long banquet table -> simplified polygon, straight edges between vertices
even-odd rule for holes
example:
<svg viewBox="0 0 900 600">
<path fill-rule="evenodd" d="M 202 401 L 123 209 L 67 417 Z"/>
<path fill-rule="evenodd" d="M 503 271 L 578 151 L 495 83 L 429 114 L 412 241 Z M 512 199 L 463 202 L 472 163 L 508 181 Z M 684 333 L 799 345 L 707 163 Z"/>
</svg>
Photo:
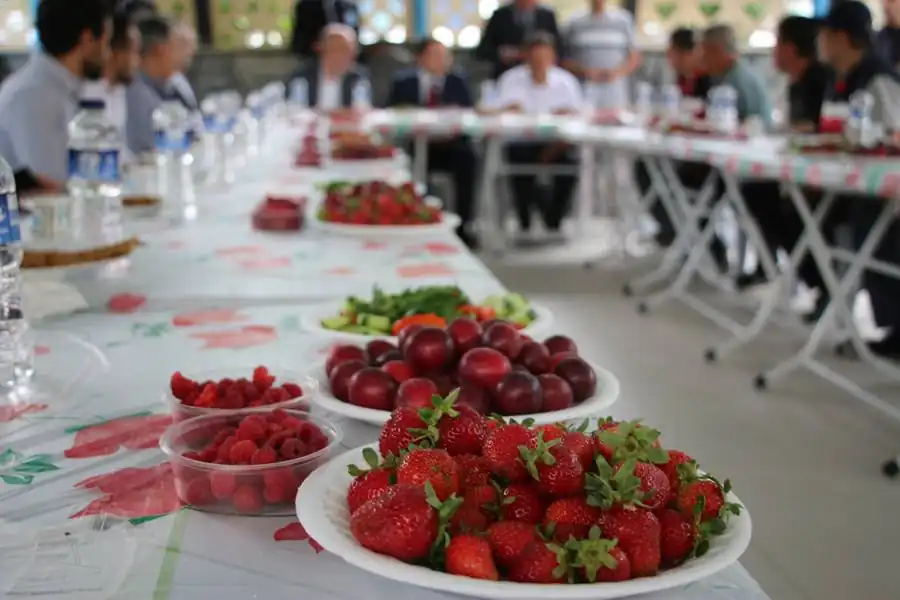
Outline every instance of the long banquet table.
<svg viewBox="0 0 900 600">
<path fill-rule="evenodd" d="M 145 599 L 350 598 L 434 600 L 451 597 L 383 579 L 364 572 L 319 549 L 289 518 L 225 517 L 180 508 L 175 497 L 171 477 L 154 442 L 168 419 L 162 397 L 172 371 L 230 367 L 246 370 L 258 364 L 301 370 L 321 359 L 330 344 L 300 329 L 303 312 L 321 300 L 366 293 L 375 282 L 387 288 L 435 282 L 456 282 L 472 294 L 500 291 L 501 284 L 449 234 L 428 239 L 392 240 L 330 237 L 308 230 L 296 237 L 253 233 L 248 214 L 272 184 L 271 163 L 290 147 L 290 131 L 242 174 L 243 183 L 227 191 L 198 190 L 201 203 L 199 218 L 186 224 L 159 218 L 136 225 L 145 243 L 123 268 L 69 278 L 88 299 L 88 311 L 53 317 L 35 323 L 37 378 L 51 378 L 65 394 L 44 404 L 0 406 L 0 592 L 6 598 Z M 701 582 L 643 597 L 647 600 L 765 600 L 767 596 L 741 565 L 735 565 Z M 344 431 L 343 447 L 351 448 L 376 439 L 375 427 L 335 418 Z M 98 435 L 114 436 L 116 442 L 99 452 L 88 450 Z M 295 172 L 287 176 L 294 184 L 328 174 Z"/>
</svg>

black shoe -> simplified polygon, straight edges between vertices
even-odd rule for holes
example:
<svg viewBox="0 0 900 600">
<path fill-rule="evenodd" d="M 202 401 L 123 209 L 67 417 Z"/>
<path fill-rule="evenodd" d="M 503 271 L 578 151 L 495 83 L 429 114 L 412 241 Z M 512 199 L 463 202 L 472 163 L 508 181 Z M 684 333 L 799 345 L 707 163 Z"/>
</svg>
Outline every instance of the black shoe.
<svg viewBox="0 0 900 600">
<path fill-rule="evenodd" d="M 815 303 L 813 310 L 806 314 L 802 318 L 803 322 L 807 324 L 813 324 L 817 323 L 824 313 L 830 302 L 830 295 L 821 289 L 819 295 Z"/>
<path fill-rule="evenodd" d="M 738 290 L 745 290 L 752 287 L 766 283 L 768 280 L 762 268 L 757 268 L 754 272 L 748 273 L 742 273 L 738 275 L 735 281 L 735 284 Z"/>
<path fill-rule="evenodd" d="M 729 264 L 727 254 L 727 249 L 723 242 L 719 237 L 714 237 L 710 244 L 710 251 L 717 268 L 723 275 L 729 272 Z"/>
</svg>

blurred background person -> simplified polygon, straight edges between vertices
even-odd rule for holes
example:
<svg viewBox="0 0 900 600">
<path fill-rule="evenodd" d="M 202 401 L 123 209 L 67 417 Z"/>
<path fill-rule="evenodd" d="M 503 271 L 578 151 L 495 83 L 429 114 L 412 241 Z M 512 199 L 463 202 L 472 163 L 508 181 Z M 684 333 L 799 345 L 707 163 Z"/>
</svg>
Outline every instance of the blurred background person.
<svg viewBox="0 0 900 600">
<path fill-rule="evenodd" d="M 875 51 L 873 44 L 873 29 L 871 13 L 866 5 L 855 0 L 847 0 L 835 5 L 821 23 L 819 38 L 819 54 L 824 62 L 832 67 L 836 74 L 835 82 L 826 93 L 826 101 L 846 104 L 856 92 L 867 91 L 873 102 L 871 119 L 889 131 L 900 130 L 900 80 L 893 66 Z M 869 292 L 873 315 L 877 325 L 888 331 L 882 340 L 868 344 L 872 352 L 895 359 L 900 358 L 900 280 L 868 270 L 863 274 L 863 285 Z M 848 205 L 857 249 L 861 246 L 884 205 L 884 198 L 848 195 L 841 199 Z M 878 259 L 900 265 L 900 228 L 895 220 L 885 235 L 875 254 Z"/>
<path fill-rule="evenodd" d="M 133 82 L 140 64 L 141 39 L 139 30 L 126 13 L 118 12 L 113 19 L 112 34 L 110 40 L 110 53 L 103 74 L 103 78 L 96 82 L 86 82 L 82 89 L 82 97 L 87 98 L 104 100 L 107 117 L 119 130 L 124 144 L 127 119 L 126 88 Z"/>
<path fill-rule="evenodd" d="M 393 82 L 388 103 L 390 107 L 409 106 L 420 106 L 430 108 L 453 107 L 471 108 L 474 104 L 469 84 L 464 77 L 450 70 L 451 58 L 449 51 L 442 43 L 434 39 L 426 39 L 418 48 L 418 68 L 411 73 L 399 75 Z M 462 220 L 457 234 L 469 248 L 477 247 L 478 241 L 470 229 L 474 214 L 475 191 L 477 160 L 469 139 L 465 137 L 457 137 L 444 140 L 429 140 L 427 152 L 428 173 L 439 172 L 448 174 L 453 181 L 455 200 L 455 210 Z"/>
<path fill-rule="evenodd" d="M 575 114 L 582 109 L 584 101 L 581 85 L 572 73 L 556 65 L 556 42 L 551 34 L 538 31 L 527 38 L 523 52 L 526 57 L 526 63 L 506 71 L 498 81 L 498 104 L 502 109 L 533 114 Z M 563 218 L 568 214 L 576 179 L 574 175 L 553 175 L 550 190 L 539 184 L 535 175 L 517 174 L 510 177 L 512 192 L 520 228 L 526 242 L 531 240 L 532 212 L 538 211 L 551 238 L 559 237 Z M 508 161 L 514 165 L 535 165 L 539 164 L 572 165 L 576 163 L 567 144 L 549 143 L 516 142 L 508 145 Z"/>
<path fill-rule="evenodd" d="M 153 122 L 153 113 L 164 101 L 175 97 L 169 82 L 177 67 L 173 41 L 172 28 L 168 20 L 160 16 L 151 16 L 138 22 L 141 39 L 141 56 L 140 67 L 134 80 L 126 89 L 126 108 L 127 112 L 126 139 L 129 150 L 136 155 L 155 150 L 155 130 Z"/>
<path fill-rule="evenodd" d="M 670 34 L 669 43 L 666 54 L 667 63 L 675 76 L 675 82 L 678 86 L 683 97 L 706 100 L 711 86 L 709 76 L 702 67 L 696 32 L 689 28 L 677 28 Z"/>
<path fill-rule="evenodd" d="M 292 81 L 302 77 L 307 83 L 309 105 L 323 111 L 331 111 L 352 108 L 354 89 L 358 84 L 368 82 L 365 70 L 355 64 L 357 49 L 357 38 L 353 28 L 343 24 L 329 24 L 322 31 L 322 39 L 318 47 L 317 60 L 300 68 L 289 80 Z M 290 82 L 286 88 L 290 89 Z"/>
<path fill-rule="evenodd" d="M 555 13 L 551 8 L 540 5 L 536 0 L 515 0 L 496 9 L 485 26 L 480 43 L 475 52 L 475 58 L 491 64 L 491 78 L 495 79 L 511 68 L 522 63 L 525 58 L 522 51 L 524 41 L 536 32 L 547 32 L 559 44 L 559 30 Z"/>
<path fill-rule="evenodd" d="M 634 22 L 630 13 L 622 8 L 608 5 L 608 0 L 590 0 L 590 13 L 575 20 L 567 27 L 563 37 L 565 56 L 563 65 L 577 76 L 585 85 L 587 100 L 598 109 L 621 109 L 629 106 L 629 78 L 640 64 L 640 55 L 635 46 Z"/>
<path fill-rule="evenodd" d="M 358 8 L 355 2 L 351 0 L 299 0 L 294 7 L 294 26 L 292 35 L 291 48 L 294 54 L 303 59 L 312 59 L 316 57 L 318 50 L 317 46 L 322 39 L 323 30 L 330 24 L 343 24 L 353 29 L 358 37 L 360 21 Z"/>
<path fill-rule="evenodd" d="M 67 0 L 42 0 L 38 7 L 35 26 L 42 49 L 32 54 L 25 65 L 6 79 L 0 87 L 0 154 L 6 158 L 15 172 L 28 171 L 30 182 L 42 182 L 59 189 L 68 178 L 67 125 L 77 113 L 83 81 L 101 78 L 107 59 L 111 26 L 111 14 L 107 0 L 82 0 L 77 3 Z"/>
<path fill-rule="evenodd" d="M 734 89 L 737 95 L 737 106 L 738 118 L 742 122 L 751 117 L 759 118 L 764 126 L 771 126 L 772 114 L 769 96 L 765 86 L 758 75 L 741 57 L 734 29 L 727 25 L 715 25 L 704 30 L 701 45 L 703 66 L 710 77 L 712 86 L 727 85 Z"/>
<path fill-rule="evenodd" d="M 877 33 L 875 41 L 875 52 L 896 69 L 900 69 L 900 0 L 882 0 L 882 4 L 885 21 L 884 27 Z"/>
<path fill-rule="evenodd" d="M 199 104 L 193 89 L 186 75 L 192 63 L 197 51 L 197 34 L 193 27 L 183 22 L 174 24 L 172 34 L 174 58 L 176 65 L 176 71 L 169 81 L 174 95 L 191 114 L 199 111 Z"/>
</svg>

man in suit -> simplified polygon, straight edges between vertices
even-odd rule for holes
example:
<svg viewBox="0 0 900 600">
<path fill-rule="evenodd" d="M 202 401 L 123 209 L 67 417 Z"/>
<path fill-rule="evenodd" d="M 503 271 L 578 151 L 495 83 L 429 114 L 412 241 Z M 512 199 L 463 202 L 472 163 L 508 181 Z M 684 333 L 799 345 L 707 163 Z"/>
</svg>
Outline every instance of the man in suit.
<svg viewBox="0 0 900 600">
<path fill-rule="evenodd" d="M 328 112 L 352 107 L 354 91 L 357 84 L 367 84 L 367 76 L 364 70 L 354 64 L 357 51 L 357 44 L 355 31 L 347 25 L 333 23 L 326 26 L 322 32 L 322 39 L 318 47 L 318 60 L 303 67 L 292 76 L 290 81 L 300 78 L 305 79 L 307 83 L 309 106 Z"/>
<path fill-rule="evenodd" d="M 317 45 L 322 36 L 323 30 L 330 24 L 344 24 L 352 28 L 357 36 L 359 32 L 359 12 L 355 2 L 350 0 L 300 0 L 295 4 L 294 13 L 294 27 L 292 38 L 291 48 L 295 55 L 301 58 L 314 58 L 317 52 Z"/>
<path fill-rule="evenodd" d="M 559 31 L 555 14 L 552 9 L 539 5 L 537 0 L 517 0 L 498 8 L 489 19 L 476 52 L 476 58 L 492 64 L 492 78 L 496 79 L 509 69 L 522 63 L 525 57 L 522 50 L 524 41 L 533 34 L 540 31 L 550 34 L 557 42 L 557 51 L 559 51 Z"/>
<path fill-rule="evenodd" d="M 388 102 L 389 106 L 419 106 L 433 108 L 454 106 L 467 108 L 473 106 L 473 100 L 467 81 L 459 75 L 449 71 L 450 56 L 446 47 L 437 40 L 427 39 L 418 49 L 418 67 L 416 71 L 400 75 L 394 80 Z M 456 209 L 462 222 L 457 232 L 460 238 L 471 248 L 477 246 L 477 239 L 469 230 L 474 211 L 476 156 L 467 137 L 429 142 L 427 162 L 430 171 L 449 173 L 453 180 L 456 199 Z"/>
</svg>

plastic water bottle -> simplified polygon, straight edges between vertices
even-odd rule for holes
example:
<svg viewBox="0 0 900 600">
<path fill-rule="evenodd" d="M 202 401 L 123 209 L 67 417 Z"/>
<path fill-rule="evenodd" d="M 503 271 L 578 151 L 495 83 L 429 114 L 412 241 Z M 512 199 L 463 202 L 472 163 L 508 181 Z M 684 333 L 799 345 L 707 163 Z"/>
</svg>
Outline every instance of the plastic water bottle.
<svg viewBox="0 0 900 600">
<path fill-rule="evenodd" d="M 482 109 L 488 110 L 496 108 L 498 97 L 496 82 L 492 80 L 484 80 L 480 86 L 480 105 Z"/>
<path fill-rule="evenodd" d="M 251 92 L 247 97 L 245 102 L 246 110 L 247 142 L 247 151 L 249 155 L 254 156 L 258 154 L 265 140 L 266 134 L 266 107 L 261 92 Z"/>
<path fill-rule="evenodd" d="M 306 79 L 302 77 L 299 77 L 291 81 L 290 86 L 290 90 L 289 103 L 292 108 L 299 110 L 309 108 L 309 96 L 308 83 Z"/>
<path fill-rule="evenodd" d="M 354 86 L 352 92 L 352 107 L 359 111 L 365 111 L 371 108 L 371 89 L 368 80 L 360 79 Z"/>
<path fill-rule="evenodd" d="M 234 138 L 232 116 L 231 111 L 221 97 L 214 95 L 204 99 L 201 105 L 204 117 L 204 124 L 207 137 L 206 149 L 209 165 L 209 171 L 208 182 L 215 184 L 232 184 L 235 180 L 233 154 Z"/>
<path fill-rule="evenodd" d="M 660 99 L 660 116 L 667 119 L 672 120 L 676 119 L 680 116 L 680 112 L 682 96 L 680 87 L 674 84 L 666 84 L 661 88 Z"/>
<path fill-rule="evenodd" d="M 637 83 L 635 90 L 635 113 L 639 122 L 645 124 L 649 121 L 653 113 L 653 87 L 647 82 L 642 81 Z"/>
<path fill-rule="evenodd" d="M 121 136 L 116 126 L 107 119 L 104 102 L 100 100 L 82 100 L 80 104 L 81 109 L 68 125 L 68 191 L 75 199 L 84 203 L 86 222 L 91 222 L 93 217 L 121 219 L 121 198 L 122 184 L 120 166 L 120 156 L 122 144 Z"/>
<path fill-rule="evenodd" d="M 881 135 L 878 124 L 873 122 L 872 115 L 874 99 L 867 90 L 859 90 L 850 97 L 849 104 L 849 112 L 845 128 L 845 135 L 850 144 L 855 147 L 870 148 L 875 147 L 879 142 Z"/>
<path fill-rule="evenodd" d="M 707 119 L 714 128 L 721 133 L 732 134 L 737 132 L 739 124 L 737 105 L 737 93 L 734 88 L 728 85 L 721 85 L 713 88 L 709 94 L 709 107 L 707 113 Z"/>
<path fill-rule="evenodd" d="M 27 384 L 34 374 L 33 361 L 33 345 L 30 339 L 30 329 L 22 309 L 20 266 L 23 255 L 19 222 L 18 202 L 13 172 L 8 163 L 0 156 L 0 386 L 10 388 Z"/>
<path fill-rule="evenodd" d="M 193 127 L 192 116 L 179 101 L 164 101 L 154 112 L 153 119 L 156 138 L 157 161 L 159 177 L 159 189 L 167 201 L 189 204 L 194 204 L 194 196 L 192 172 L 194 160 L 191 141 L 191 131 Z"/>
</svg>

